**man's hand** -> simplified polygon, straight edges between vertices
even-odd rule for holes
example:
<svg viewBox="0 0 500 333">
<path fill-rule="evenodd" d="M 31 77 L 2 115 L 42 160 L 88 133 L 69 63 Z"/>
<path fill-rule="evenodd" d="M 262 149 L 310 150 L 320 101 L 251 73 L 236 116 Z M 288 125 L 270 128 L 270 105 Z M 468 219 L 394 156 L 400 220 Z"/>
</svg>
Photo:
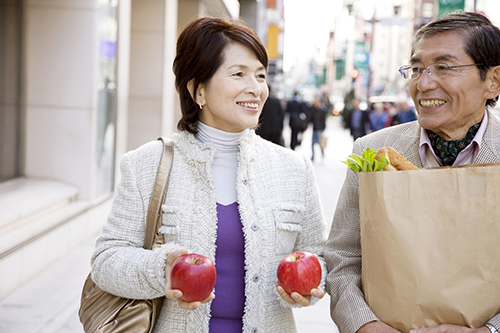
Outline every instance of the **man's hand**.
<svg viewBox="0 0 500 333">
<path fill-rule="evenodd" d="M 478 328 L 479 329 L 470 328 L 463 326 L 452 325 L 446 324 L 435 326 L 435 327 L 426 328 L 411 330 L 410 333 L 490 333 L 490 330 L 485 326 Z"/>
<path fill-rule="evenodd" d="M 364 325 L 360 328 L 358 329 L 357 333 L 402 333 L 388 325 L 380 321 L 374 321 L 368 323 Z"/>
<path fill-rule="evenodd" d="M 311 297 L 313 296 L 320 299 L 324 297 L 324 291 L 320 288 L 315 288 L 311 290 L 311 294 L 303 296 L 296 292 L 293 292 L 289 295 L 280 284 L 277 279 L 275 283 L 276 285 L 276 289 L 280 295 L 283 300 L 292 305 L 297 303 L 303 306 L 308 306 L 311 301 Z"/>
<path fill-rule="evenodd" d="M 187 249 L 182 249 L 177 251 L 172 252 L 167 255 L 165 269 L 165 279 L 166 283 L 165 288 L 165 296 L 169 299 L 173 300 L 177 300 L 180 307 L 187 310 L 194 310 L 199 307 L 202 303 L 206 303 L 210 301 L 216 297 L 212 292 L 209 297 L 202 301 L 190 302 L 186 302 L 181 299 L 182 295 L 182 291 L 175 289 L 171 289 L 170 277 L 172 264 L 178 257 L 189 253 Z"/>
</svg>

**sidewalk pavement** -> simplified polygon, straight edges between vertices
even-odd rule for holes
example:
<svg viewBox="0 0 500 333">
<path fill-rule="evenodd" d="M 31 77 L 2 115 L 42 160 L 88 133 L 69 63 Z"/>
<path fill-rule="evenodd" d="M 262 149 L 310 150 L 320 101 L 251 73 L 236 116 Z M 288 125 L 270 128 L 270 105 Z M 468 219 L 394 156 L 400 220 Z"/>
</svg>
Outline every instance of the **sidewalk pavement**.
<svg viewBox="0 0 500 333">
<path fill-rule="evenodd" d="M 90 270 L 89 260 L 94 248 L 96 234 L 25 284 L 0 301 L 0 333 L 84 333 L 78 318 L 78 313 L 81 290 L 86 277 Z M 346 169 L 345 165 L 339 162 L 352 152 L 352 140 L 348 132 L 343 129 L 340 124 L 340 117 L 333 117 L 328 120 L 326 134 L 329 139 L 323 159 L 317 145 L 314 164 L 326 221 L 329 227 L 332 220 L 334 211 Z M 339 333 L 330 317 L 329 308 L 329 295 L 325 296 L 319 303 L 312 307 L 298 309 L 294 310 L 297 325 L 299 333 Z M 310 158 L 311 152 L 311 140 L 312 132 L 310 128 L 304 135 L 301 146 L 296 147 L 296 151 L 304 154 Z M 285 142 L 289 141 L 290 130 L 284 130 Z M 0 272 L 4 275 L 9 272 Z"/>
<path fill-rule="evenodd" d="M 342 118 L 338 117 L 330 117 L 327 122 L 327 127 L 325 134 L 327 137 L 327 145 L 324 151 L 324 158 L 322 158 L 321 152 L 319 146 L 315 144 L 315 159 L 313 163 L 314 166 L 325 218 L 328 228 L 328 234 L 330 225 L 332 221 L 337 201 L 345 176 L 347 166 L 339 161 L 345 160 L 347 156 L 351 154 L 353 141 L 349 131 L 343 129 L 340 122 Z M 330 298 L 327 293 L 324 298 L 313 307 L 294 309 L 294 313 L 297 326 L 299 333 L 338 333 L 338 329 L 330 317 Z M 312 130 L 310 127 L 303 136 L 301 145 L 296 147 L 296 151 L 304 154 L 310 158 L 311 154 Z M 290 142 L 290 133 L 289 129 L 284 129 L 285 143 Z"/>
</svg>

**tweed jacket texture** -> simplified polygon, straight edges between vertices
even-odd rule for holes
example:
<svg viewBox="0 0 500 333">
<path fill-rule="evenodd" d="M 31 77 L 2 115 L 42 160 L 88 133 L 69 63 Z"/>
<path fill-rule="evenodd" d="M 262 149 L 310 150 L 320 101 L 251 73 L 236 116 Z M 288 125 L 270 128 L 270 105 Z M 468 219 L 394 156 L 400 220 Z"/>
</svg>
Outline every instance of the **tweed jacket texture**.
<svg viewBox="0 0 500 333">
<path fill-rule="evenodd" d="M 118 186 L 110 214 L 96 243 L 96 248 L 91 260 L 93 281 L 105 291 L 123 297 L 138 299 L 150 299 L 164 296 L 165 279 L 164 272 L 166 255 L 174 250 L 185 247 L 191 252 L 202 254 L 214 260 L 217 225 L 216 195 L 211 173 L 211 166 L 216 148 L 210 143 L 199 143 L 191 133 L 182 132 L 173 136 L 174 148 L 174 158 L 163 211 L 161 232 L 165 239 L 165 245 L 151 251 L 143 249 L 146 215 L 162 151 L 161 141 L 150 142 L 124 155 L 121 161 L 122 178 Z M 245 241 L 245 302 L 243 324 L 243 332 L 296 332 L 292 306 L 282 300 L 275 289 L 276 271 L 279 261 L 286 255 L 299 250 L 318 253 L 323 270 L 321 287 L 324 288 L 327 273 L 322 253 L 326 238 L 326 228 L 315 177 L 311 162 L 304 156 L 264 140 L 251 131 L 240 141 L 239 164 L 237 174 L 237 197 Z M 182 310 L 175 301 L 165 299 L 161 314 L 153 332 L 207 332 L 210 316 L 210 302 L 193 311 Z"/>
<path fill-rule="evenodd" d="M 361 285 L 361 256 L 358 181 L 357 174 L 348 169 L 335 212 L 329 238 L 325 247 L 324 254 L 329 273 L 327 280 L 327 291 L 331 297 L 331 316 L 341 333 L 352 333 L 368 322 L 378 320 L 365 301 Z M 416 121 L 384 129 L 356 140 L 352 152 L 359 155 L 368 147 L 379 149 L 386 146 L 392 147 L 419 168 L 423 167 L 419 151 L 420 135 L 421 127 Z M 474 164 L 500 162 L 500 120 L 487 111 L 489 119 L 488 126 L 482 140 L 480 150 Z M 497 315 L 488 322 L 500 328 L 500 315 Z"/>
</svg>

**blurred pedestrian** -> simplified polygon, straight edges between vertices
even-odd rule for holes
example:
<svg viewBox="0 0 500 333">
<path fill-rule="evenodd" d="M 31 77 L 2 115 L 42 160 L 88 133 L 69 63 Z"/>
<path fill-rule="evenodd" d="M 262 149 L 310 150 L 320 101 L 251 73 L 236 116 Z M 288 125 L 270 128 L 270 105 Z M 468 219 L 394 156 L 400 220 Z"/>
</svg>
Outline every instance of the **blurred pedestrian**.
<svg viewBox="0 0 500 333">
<path fill-rule="evenodd" d="M 319 144 L 323 158 L 324 156 L 324 146 L 320 143 L 320 139 L 323 134 L 326 127 L 326 118 L 329 111 L 323 105 L 320 96 L 317 96 L 313 102 L 313 103 L 309 109 L 309 117 L 310 121 L 313 125 L 312 146 L 312 155 L 311 160 L 315 161 L 314 160 L 315 156 L 315 144 Z"/>
<path fill-rule="evenodd" d="M 373 109 L 370 113 L 370 119 L 371 127 L 372 131 L 377 131 L 386 127 L 387 127 L 388 115 L 385 109 L 383 104 L 379 102 L 377 102 L 373 104 Z"/>
<path fill-rule="evenodd" d="M 417 116 L 415 110 L 411 107 L 410 107 L 406 101 L 401 101 L 397 103 L 397 113 L 393 118 L 391 124 L 392 125 L 402 124 L 408 122 L 417 120 Z"/>
<path fill-rule="evenodd" d="M 359 107 L 361 102 L 357 97 L 352 100 L 353 109 L 349 113 L 349 114 L 346 118 L 346 127 L 350 129 L 351 136 L 352 136 L 354 141 L 359 138 L 371 132 L 371 123 L 369 117 L 369 113 L 365 110 L 361 110 Z"/>
<path fill-rule="evenodd" d="M 384 127 L 388 127 L 392 125 L 393 120 L 397 115 L 397 109 L 394 105 L 394 104 L 390 102 L 386 102 L 384 105 L 384 111 L 386 112 L 387 116 L 386 122 Z"/>
<path fill-rule="evenodd" d="M 308 122 L 308 118 L 307 114 L 308 112 L 306 104 L 302 101 L 300 99 L 298 91 L 295 91 L 292 99 L 287 102 L 286 112 L 289 114 L 289 125 L 291 129 L 291 133 L 290 148 L 295 151 L 296 146 L 301 144 L 301 140 L 303 132 L 307 129 Z"/>
<path fill-rule="evenodd" d="M 178 124 L 179 133 L 173 135 L 174 152 L 169 185 L 163 205 L 161 233 L 164 237 L 164 245 L 153 250 L 143 249 L 147 210 L 163 147 L 160 141 L 149 142 L 124 156 L 121 161 L 122 180 L 118 186 L 110 215 L 97 242 L 92 259 L 92 278 L 97 285 L 109 293 L 131 299 L 152 299 L 166 296 L 154 332 L 296 332 L 292 307 L 311 305 L 325 295 L 322 287 L 312 289 L 308 295 L 288 294 L 275 278 L 278 264 L 285 256 L 296 251 L 307 251 L 317 254 L 322 266 L 322 286 L 326 278 L 326 269 L 322 255 L 326 229 L 312 164 L 307 158 L 261 138 L 253 131 L 268 95 L 266 79 L 268 60 L 266 49 L 253 31 L 241 21 L 202 17 L 191 22 L 178 37 L 177 52 L 173 66 L 176 87 L 180 98 L 182 117 Z M 182 290 L 171 289 L 170 276 L 173 261 L 188 251 L 206 256 L 214 261 L 218 273 L 214 293 L 203 301 L 187 302 L 182 300 Z"/>
<path fill-rule="evenodd" d="M 280 100 L 272 95 L 271 87 L 269 87 L 269 96 L 264 106 L 261 114 L 259 118 L 259 125 L 256 130 L 256 133 L 265 139 L 281 146 L 284 146 L 284 139 L 282 134 L 284 122 L 284 111 L 281 104 Z"/>
</svg>

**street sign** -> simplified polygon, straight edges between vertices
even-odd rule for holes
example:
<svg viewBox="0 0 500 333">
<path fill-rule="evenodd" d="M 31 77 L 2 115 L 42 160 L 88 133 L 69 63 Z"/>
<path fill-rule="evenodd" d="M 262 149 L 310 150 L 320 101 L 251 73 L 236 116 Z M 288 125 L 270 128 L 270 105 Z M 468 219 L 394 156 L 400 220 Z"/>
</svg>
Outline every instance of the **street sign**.
<svg viewBox="0 0 500 333">
<path fill-rule="evenodd" d="M 464 10 L 465 4 L 465 0 L 439 0 L 438 3 L 439 7 L 438 12 L 438 17 L 442 17 L 444 15 L 448 13 L 455 12 L 459 10 Z"/>
</svg>

